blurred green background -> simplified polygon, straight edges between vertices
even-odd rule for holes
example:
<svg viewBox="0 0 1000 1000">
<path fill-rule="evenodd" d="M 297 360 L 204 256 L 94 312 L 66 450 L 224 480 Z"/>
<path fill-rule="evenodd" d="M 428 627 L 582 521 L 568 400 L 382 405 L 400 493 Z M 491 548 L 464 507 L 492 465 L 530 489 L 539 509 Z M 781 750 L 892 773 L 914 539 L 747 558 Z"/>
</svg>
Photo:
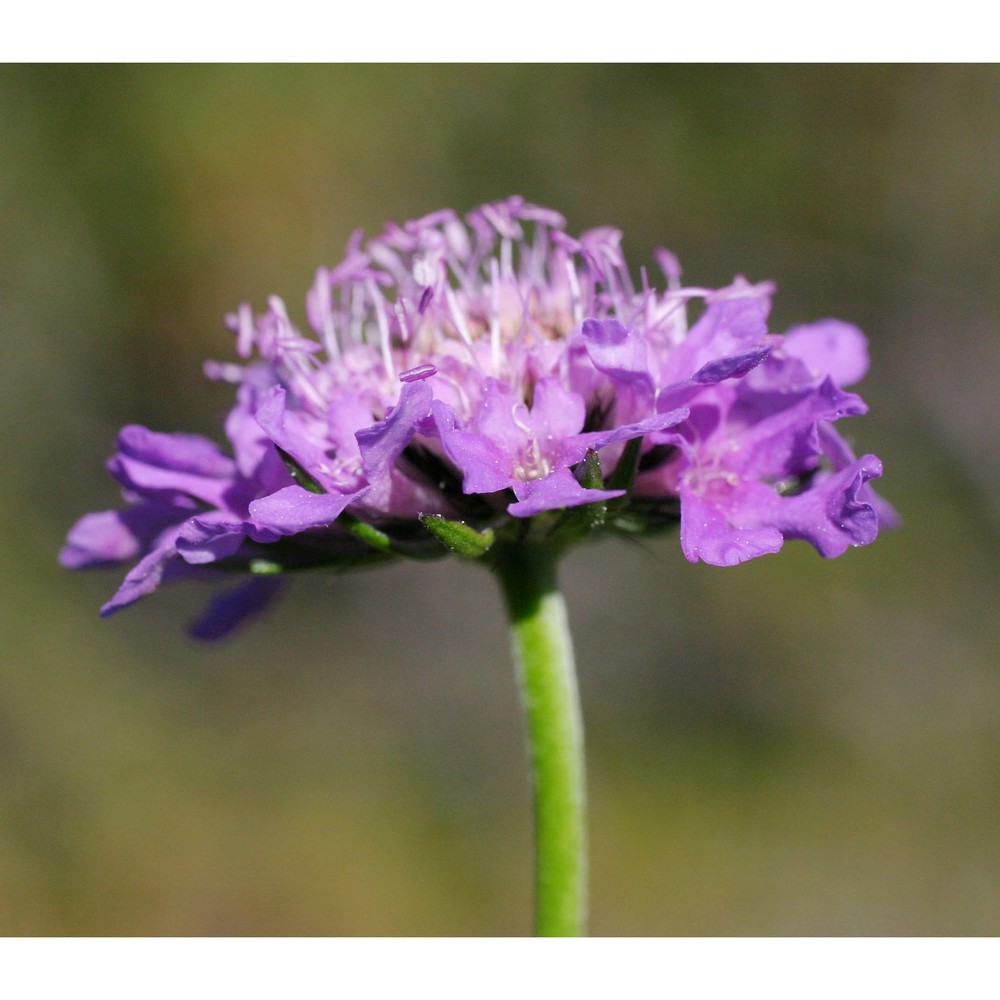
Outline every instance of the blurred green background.
<svg viewBox="0 0 1000 1000">
<path fill-rule="evenodd" d="M 202 378 L 201 361 L 233 353 L 221 317 L 239 303 L 281 294 L 298 317 L 316 264 L 337 262 L 351 231 L 518 193 L 562 211 L 573 231 L 604 223 L 622 227 L 631 265 L 650 264 L 657 244 L 676 251 L 692 284 L 721 285 L 738 273 L 779 282 L 773 329 L 832 314 L 859 324 L 872 338 L 873 370 L 861 389 L 873 412 L 845 426 L 857 446 L 884 458 L 881 492 L 902 511 L 903 529 L 829 563 L 801 544 L 732 570 L 686 564 L 674 535 L 639 548 L 604 542 L 573 553 L 564 567 L 588 730 L 592 825 L 592 924 L 595 934 L 995 934 L 1000 932 L 1000 469 L 996 377 L 1000 368 L 1000 68 L 955 66 L 119 67 L 0 68 L 0 417 L 3 443 L 0 656 L 0 932 L 10 935 L 515 935 L 530 932 L 531 832 L 521 727 L 498 597 L 485 573 L 449 562 L 340 577 L 304 576 L 267 618 L 217 648 L 195 645 L 183 631 L 209 594 L 197 585 L 166 590 L 108 622 L 96 616 L 120 574 L 69 574 L 54 562 L 66 530 L 81 513 L 116 506 L 119 494 L 102 467 L 122 423 L 219 435 L 231 392 Z"/>
</svg>

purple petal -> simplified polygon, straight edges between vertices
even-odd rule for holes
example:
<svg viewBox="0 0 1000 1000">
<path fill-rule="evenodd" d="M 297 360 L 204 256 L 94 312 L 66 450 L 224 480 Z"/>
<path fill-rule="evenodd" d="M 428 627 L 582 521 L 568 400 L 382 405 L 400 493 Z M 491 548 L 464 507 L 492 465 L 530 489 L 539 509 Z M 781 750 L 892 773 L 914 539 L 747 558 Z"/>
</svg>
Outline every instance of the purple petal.
<svg viewBox="0 0 1000 1000">
<path fill-rule="evenodd" d="M 500 451 L 512 460 L 530 445 L 531 439 L 529 411 L 524 402 L 494 379 L 486 379 L 482 396 L 472 424 L 477 432 L 495 444 Z"/>
<path fill-rule="evenodd" d="M 819 379 L 829 376 L 838 386 L 848 386 L 860 381 L 868 370 L 869 360 L 867 339 L 856 326 L 839 320 L 829 319 L 796 327 L 786 333 L 781 344 L 782 353 L 798 359 L 804 364 L 814 378 Z"/>
<path fill-rule="evenodd" d="M 249 513 L 254 526 L 275 531 L 282 535 L 290 535 L 301 531 L 328 526 L 336 520 L 347 506 L 363 494 L 364 490 L 348 493 L 337 492 L 318 494 L 310 492 L 296 484 L 284 488 L 269 496 L 258 499 L 249 504 Z"/>
<path fill-rule="evenodd" d="M 835 472 L 843 469 L 857 461 L 855 454 L 847 443 L 830 424 L 821 424 L 818 428 L 818 434 L 823 453 L 831 459 Z M 875 510 L 878 518 L 879 526 L 883 528 L 895 528 L 900 526 L 902 520 L 900 515 L 891 504 L 875 492 L 871 485 L 866 485 L 859 494 L 860 498 L 871 504 Z"/>
<path fill-rule="evenodd" d="M 224 493 L 231 487 L 236 473 L 235 461 L 223 454 L 213 442 L 197 435 L 156 433 L 137 425 L 128 425 L 120 432 L 118 442 L 119 452 L 108 461 L 109 472 L 127 489 L 142 496 L 162 502 L 163 498 L 193 497 L 211 506 L 222 506 Z"/>
<path fill-rule="evenodd" d="M 546 477 L 526 482 L 514 482 L 513 489 L 519 501 L 508 505 L 507 512 L 516 517 L 530 517 L 547 510 L 553 510 L 616 498 L 625 495 L 625 490 L 609 490 L 587 489 L 580 485 L 568 468 L 559 468 Z"/>
<path fill-rule="evenodd" d="M 437 429 L 447 457 L 463 473 L 463 492 L 467 494 L 477 493 L 484 494 L 491 493 L 510 487 L 512 480 L 513 457 L 507 454 L 495 441 L 479 433 L 458 429 L 454 412 L 450 406 L 435 400 L 432 411 Z"/>
<path fill-rule="evenodd" d="M 346 393 L 332 402 L 327 415 L 330 441 L 335 449 L 338 461 L 344 462 L 357 459 L 360 464 L 361 454 L 356 434 L 372 426 L 373 418 L 371 408 L 359 397 L 351 393 Z"/>
<path fill-rule="evenodd" d="M 179 555 L 189 564 L 198 565 L 209 563 L 234 555 L 241 546 L 247 535 L 245 522 L 231 520 L 221 516 L 217 518 L 206 516 L 190 518 L 181 528 L 176 541 L 176 548 Z"/>
<path fill-rule="evenodd" d="M 67 542 L 59 554 L 59 563 L 67 569 L 125 561 L 139 554 L 140 544 L 134 533 L 122 522 L 120 511 L 104 511 L 85 515 L 79 520 L 68 533 Z"/>
<path fill-rule="evenodd" d="M 762 345 L 742 353 L 714 359 L 706 363 L 691 377 L 666 386 L 659 391 L 655 407 L 661 411 L 675 408 L 690 403 L 704 396 L 706 389 L 725 381 L 733 379 L 742 379 L 765 361 L 772 351 L 771 345 Z"/>
<path fill-rule="evenodd" d="M 183 497 L 191 497 L 209 506 L 216 507 L 223 506 L 225 494 L 232 484 L 226 480 L 206 477 L 145 464 L 123 455 L 116 455 L 108 460 L 107 467 L 112 476 L 127 490 L 143 498 L 160 502 L 166 502 Z"/>
<path fill-rule="evenodd" d="M 582 332 L 588 354 L 595 368 L 607 375 L 618 385 L 626 386 L 651 398 L 654 389 L 654 382 L 649 370 L 646 341 L 640 333 L 629 329 L 614 319 L 600 320 L 588 319 L 583 322 Z"/>
<path fill-rule="evenodd" d="M 235 472 L 235 464 L 232 459 L 222 453 L 215 443 L 201 436 L 188 434 L 166 434 L 151 431 L 139 425 L 129 425 L 121 429 L 118 440 L 118 446 L 120 454 L 143 464 L 209 478 L 231 478 Z"/>
<path fill-rule="evenodd" d="M 680 488 L 681 504 L 680 539 L 683 553 L 690 562 L 703 561 L 711 565 L 731 566 L 761 555 L 777 552 L 783 545 L 782 533 L 771 525 L 751 527 L 733 522 L 731 513 L 723 504 L 710 502 L 689 487 Z"/>
<path fill-rule="evenodd" d="M 640 437 L 675 426 L 688 418 L 690 411 L 686 406 L 666 413 L 662 413 L 638 422 L 619 426 L 605 431 L 589 432 L 575 436 L 570 442 L 574 446 L 572 453 L 568 447 L 565 453 L 576 455 L 565 464 L 574 464 L 583 458 L 587 450 L 599 450 L 611 444 Z"/>
<path fill-rule="evenodd" d="M 162 545 L 145 556 L 127 575 L 113 597 L 100 610 L 101 617 L 106 617 L 137 601 L 157 589 L 168 577 L 168 571 L 176 566 L 177 553 L 172 542 Z"/>
<path fill-rule="evenodd" d="M 786 537 L 807 540 L 826 558 L 839 557 L 848 547 L 866 545 L 875 540 L 879 526 L 878 514 L 870 499 L 867 482 L 882 475 L 882 463 L 873 455 L 865 455 L 851 466 L 839 472 L 815 481 L 810 489 L 799 495 L 777 498 L 773 506 L 773 521 Z"/>
<path fill-rule="evenodd" d="M 243 477 L 264 479 L 264 485 L 271 485 L 274 490 L 287 483 L 289 477 L 286 469 L 275 451 L 272 441 L 257 421 L 255 414 L 265 396 L 271 392 L 275 384 L 273 372 L 262 366 L 253 366 L 245 372 L 243 381 L 238 388 L 238 403 L 229 413 L 225 422 L 226 435 L 232 445 L 238 469 Z"/>
<path fill-rule="evenodd" d="M 719 358 L 741 355 L 761 345 L 768 332 L 766 322 L 770 307 L 770 286 L 751 286 L 743 281 L 717 294 L 710 300 L 705 313 L 670 354 L 664 365 L 662 375 L 665 382 L 678 382 L 692 378 L 703 367 Z"/>
<path fill-rule="evenodd" d="M 861 397 L 838 388 L 829 378 L 818 386 L 797 394 L 759 394 L 747 390 L 739 394 L 736 402 L 729 411 L 727 425 L 738 448 L 722 459 L 728 469 L 754 471 L 756 478 L 767 477 L 779 478 L 804 471 L 815 464 L 813 460 L 820 452 L 816 426 L 821 422 L 832 422 L 842 417 L 864 413 L 867 409 Z"/>
<path fill-rule="evenodd" d="M 361 452 L 366 477 L 371 481 L 384 477 L 394 465 L 415 434 L 417 422 L 430 415 L 433 395 L 430 385 L 422 381 L 403 384 L 397 404 L 385 419 L 356 433 L 356 438 Z"/>
<path fill-rule="evenodd" d="M 543 455 L 553 451 L 553 444 L 569 436 L 580 433 L 586 418 L 586 409 L 583 399 L 577 394 L 566 390 L 556 378 L 543 378 L 535 385 L 529 421 L 535 440 L 539 442 Z"/>
<path fill-rule="evenodd" d="M 125 490 L 141 498 L 160 503 L 180 503 L 187 497 L 211 507 L 225 507 L 225 497 L 232 485 L 231 481 L 208 478 L 147 465 L 121 455 L 111 456 L 107 463 L 108 471 Z"/>
<path fill-rule="evenodd" d="M 688 485 L 681 487 L 681 544 L 689 561 L 701 560 L 716 565 L 730 565 L 780 549 L 784 539 L 808 540 L 825 558 L 839 556 L 849 547 L 870 544 L 878 533 L 878 515 L 868 496 L 867 482 L 881 475 L 882 465 L 874 455 L 867 455 L 838 473 L 819 475 L 805 493 L 782 497 L 769 485 L 759 482 L 747 482 L 731 485 L 721 477 L 696 490 Z"/>
<path fill-rule="evenodd" d="M 258 423 L 272 441 L 292 458 L 327 491 L 341 491 L 345 488 L 352 489 L 360 485 L 355 475 L 345 474 L 328 452 L 331 443 L 326 436 L 326 422 L 293 409 L 288 408 L 286 392 L 281 386 L 275 386 L 263 398 L 254 415 Z"/>
<path fill-rule="evenodd" d="M 134 558 L 166 529 L 177 525 L 191 516 L 192 508 L 149 502 L 119 511 L 105 511 L 86 515 L 75 524 L 68 534 L 67 543 L 59 554 L 59 563 L 68 568 L 80 568 L 113 564 Z"/>
<path fill-rule="evenodd" d="M 192 637 L 204 641 L 216 641 L 227 636 L 248 618 L 261 612 L 284 589 L 285 581 L 279 576 L 266 575 L 254 577 L 234 589 L 215 597 L 203 613 L 189 630 Z"/>
</svg>

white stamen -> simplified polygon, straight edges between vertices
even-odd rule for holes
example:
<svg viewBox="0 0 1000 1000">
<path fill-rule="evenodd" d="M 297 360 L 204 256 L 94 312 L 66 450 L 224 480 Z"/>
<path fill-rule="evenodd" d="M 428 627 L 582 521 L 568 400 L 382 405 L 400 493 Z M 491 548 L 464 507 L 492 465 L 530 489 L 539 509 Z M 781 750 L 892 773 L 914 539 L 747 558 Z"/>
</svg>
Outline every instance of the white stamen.
<svg viewBox="0 0 1000 1000">
<path fill-rule="evenodd" d="M 584 318 L 583 313 L 581 291 L 578 277 L 575 267 L 571 258 L 567 256 L 566 263 L 567 278 L 570 288 L 571 301 L 574 327 L 579 327 L 582 323 Z"/>
<path fill-rule="evenodd" d="M 328 355 L 332 360 L 340 357 L 340 348 L 337 340 L 332 307 L 332 291 L 329 279 L 329 272 L 324 268 L 318 268 L 314 287 L 321 318 L 321 336 Z"/>
<path fill-rule="evenodd" d="M 501 270 L 504 278 L 514 279 L 513 264 L 513 256 L 512 245 L 510 239 L 504 238 L 501 244 Z"/>
<path fill-rule="evenodd" d="M 610 266 L 605 269 L 604 274 L 605 286 L 609 297 L 613 305 L 615 315 L 619 322 L 626 326 L 626 320 L 623 310 L 623 296 L 616 280 L 616 275 Z"/>
<path fill-rule="evenodd" d="M 352 343 L 360 343 L 363 339 L 363 328 L 365 311 L 364 292 L 364 286 L 359 283 L 353 285 L 351 293 L 351 312 L 350 339 Z"/>
<path fill-rule="evenodd" d="M 478 370 L 480 367 L 479 360 L 473 348 L 473 341 L 461 311 L 458 307 L 453 291 L 450 287 L 446 287 L 445 294 L 446 301 L 458 334 L 467 347 L 473 363 Z"/>
<path fill-rule="evenodd" d="M 410 331 L 405 311 L 404 300 L 400 299 L 393 305 L 393 310 L 398 322 L 400 329 L 402 344 L 408 344 L 411 338 Z"/>
<path fill-rule="evenodd" d="M 380 349 L 386 373 L 390 380 L 395 380 L 396 376 L 395 366 L 392 357 L 389 325 L 386 316 L 387 302 L 373 280 L 369 278 L 365 283 L 369 296 L 372 301 L 379 330 Z"/>
<path fill-rule="evenodd" d="M 291 321 L 281 300 L 275 298 L 272 302 L 272 308 L 280 308 L 278 321 L 279 327 L 279 338 L 277 344 L 281 363 L 292 376 L 295 388 L 317 405 L 323 407 L 323 395 L 313 382 L 317 366 L 312 352 L 319 349 L 314 340 L 304 338 L 301 333 Z"/>
<path fill-rule="evenodd" d="M 243 304 L 238 308 L 237 317 L 237 355 L 243 358 L 248 358 L 252 353 L 255 334 L 252 311 L 248 304 Z"/>
<path fill-rule="evenodd" d="M 495 374 L 499 376 L 502 359 L 501 342 L 501 329 L 500 318 L 501 296 L 499 268 L 495 258 L 491 258 L 490 262 L 491 276 L 491 290 L 492 308 L 490 320 L 491 352 L 492 365 Z"/>
<path fill-rule="evenodd" d="M 203 364 L 203 371 L 208 378 L 233 384 L 239 384 L 243 381 L 246 370 L 243 366 L 234 363 L 209 360 Z"/>
<path fill-rule="evenodd" d="M 540 285 L 544 285 L 546 280 L 546 265 L 549 255 L 549 249 L 548 230 L 544 224 L 539 221 L 536 226 L 531 255 L 529 276 Z"/>
</svg>

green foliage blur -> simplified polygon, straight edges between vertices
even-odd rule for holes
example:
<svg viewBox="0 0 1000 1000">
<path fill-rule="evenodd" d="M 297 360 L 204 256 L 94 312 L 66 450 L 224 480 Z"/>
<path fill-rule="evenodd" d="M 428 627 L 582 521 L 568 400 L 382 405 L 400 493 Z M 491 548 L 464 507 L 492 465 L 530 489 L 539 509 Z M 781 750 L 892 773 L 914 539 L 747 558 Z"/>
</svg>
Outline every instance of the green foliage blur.
<svg viewBox="0 0 1000 1000">
<path fill-rule="evenodd" d="M 721 285 L 738 273 L 779 282 L 773 329 L 829 315 L 857 322 L 871 337 L 873 370 L 861 388 L 872 413 L 844 426 L 858 447 L 883 457 L 882 493 L 902 511 L 903 528 L 829 563 L 801 544 L 733 570 L 687 565 L 673 536 L 635 547 L 604 542 L 572 553 L 563 570 L 577 641 L 590 764 L 593 933 L 605 935 L 991 935 L 1000 932 L 1000 462 L 996 382 L 1000 364 L 1000 69 L 956 66 L 180 66 L 0 68 L 0 514 L 0 933 L 12 935 L 518 935 L 530 932 L 531 828 L 522 732 L 498 595 L 489 576 L 456 560 L 337 577 L 305 576 L 267 618 L 218 647 L 197 646 L 184 631 L 210 593 L 197 585 L 167 589 L 107 622 L 96 616 L 121 574 L 69 574 L 55 564 L 64 533 L 79 515 L 119 504 L 103 464 L 123 423 L 220 436 L 231 391 L 202 377 L 202 360 L 233 356 L 224 313 L 278 293 L 298 318 L 315 266 L 336 263 L 351 232 L 518 193 L 564 212 L 572 230 L 615 224 L 636 269 L 662 244 L 678 254 L 691 284 Z"/>
</svg>

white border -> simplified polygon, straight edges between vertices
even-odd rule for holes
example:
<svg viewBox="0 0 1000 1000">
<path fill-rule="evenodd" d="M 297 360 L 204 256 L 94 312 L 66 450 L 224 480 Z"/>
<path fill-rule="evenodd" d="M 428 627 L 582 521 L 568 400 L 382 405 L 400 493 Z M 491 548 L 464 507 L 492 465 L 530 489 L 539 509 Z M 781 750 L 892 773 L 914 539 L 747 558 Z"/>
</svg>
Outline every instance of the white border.
<svg viewBox="0 0 1000 1000">
<path fill-rule="evenodd" d="M 707 998 L 760 997 L 770 1000 L 820 1000 L 959 997 L 968 1000 L 995 996 L 996 941 L 990 939 L 866 938 L 759 939 L 727 938 L 533 940 L 529 939 L 198 939 L 8 939 L 0 943 L 5 986 L 12 996 L 57 997 L 95 994 L 104 1000 L 238 997 L 242 1000 L 327 997 L 364 998 L 433 997 L 437 1000 L 504 1000 L 539 997 Z"/>
<path fill-rule="evenodd" d="M 449 62 L 867 62 L 993 61 L 998 49 L 984 21 L 989 5 L 955 0 L 945 9 L 913 3 L 849 0 L 820 4 L 773 0 L 653 0 L 587 4 L 520 0 L 477 4 L 462 0 L 359 0 L 287 0 L 279 4 L 229 0 L 174 0 L 170 4 L 138 5 L 96 0 L 85 3 L 9 4 L 0 43 L 0 61 L 184 62 L 188 61 Z"/>
</svg>

